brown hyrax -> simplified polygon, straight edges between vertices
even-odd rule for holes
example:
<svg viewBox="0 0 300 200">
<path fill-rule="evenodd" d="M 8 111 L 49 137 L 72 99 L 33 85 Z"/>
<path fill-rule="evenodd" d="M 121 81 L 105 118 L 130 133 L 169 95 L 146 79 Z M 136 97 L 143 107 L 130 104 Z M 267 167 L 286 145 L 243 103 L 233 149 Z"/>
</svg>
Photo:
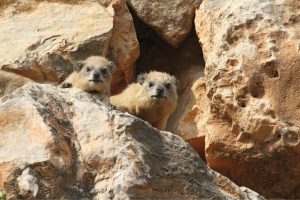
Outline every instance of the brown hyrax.
<svg viewBox="0 0 300 200">
<path fill-rule="evenodd" d="M 29 82 L 33 82 L 31 79 L 23 77 L 19 75 L 1 70 L 0 71 L 0 97 L 11 93 L 16 89 L 23 86 L 24 85 Z"/>
<path fill-rule="evenodd" d="M 122 111 L 127 112 L 147 121 L 155 127 L 161 130 L 165 129 L 169 116 L 175 111 L 177 104 L 177 92 L 178 82 L 176 78 L 166 73 L 162 72 L 153 71 L 147 74 L 143 74 L 139 75 L 137 79 L 137 83 L 130 84 L 122 93 L 111 97 L 110 100 L 111 104 L 115 106 Z"/>
<path fill-rule="evenodd" d="M 92 56 L 83 61 L 78 61 L 74 66 L 74 71 L 62 84 L 61 82 L 61 87 L 64 88 L 76 87 L 84 91 L 89 92 L 95 92 L 103 94 L 109 96 L 110 94 L 110 88 L 112 75 L 116 68 L 113 62 L 109 61 L 105 58 L 101 56 Z"/>
</svg>

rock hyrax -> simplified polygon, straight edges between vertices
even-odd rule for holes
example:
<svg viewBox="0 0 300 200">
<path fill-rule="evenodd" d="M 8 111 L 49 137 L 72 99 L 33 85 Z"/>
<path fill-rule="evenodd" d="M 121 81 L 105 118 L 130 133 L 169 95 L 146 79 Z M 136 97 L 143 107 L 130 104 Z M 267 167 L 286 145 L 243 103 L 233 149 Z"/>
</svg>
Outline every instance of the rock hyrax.
<svg viewBox="0 0 300 200">
<path fill-rule="evenodd" d="M 29 82 L 33 82 L 31 79 L 23 77 L 19 75 L 1 70 L 0 71 L 0 97 L 11 93 L 16 89 L 23 86 L 24 85 Z"/>
<path fill-rule="evenodd" d="M 110 97 L 111 104 L 115 106 L 122 111 L 127 112 L 147 121 L 157 128 L 161 130 L 165 129 L 169 116 L 175 111 L 177 104 L 177 92 L 178 82 L 176 78 L 166 73 L 162 72 L 153 71 L 147 74 L 142 74 L 138 76 L 137 81 L 138 83 L 131 84 L 120 94 Z"/>
<path fill-rule="evenodd" d="M 61 87 L 64 88 L 76 87 L 83 90 L 87 92 L 95 92 L 103 94 L 109 96 L 110 94 L 110 88 L 112 75 L 116 68 L 113 62 L 109 61 L 105 58 L 101 56 L 92 56 L 83 61 L 78 61 L 74 66 L 74 71 L 62 84 L 61 82 Z"/>
</svg>

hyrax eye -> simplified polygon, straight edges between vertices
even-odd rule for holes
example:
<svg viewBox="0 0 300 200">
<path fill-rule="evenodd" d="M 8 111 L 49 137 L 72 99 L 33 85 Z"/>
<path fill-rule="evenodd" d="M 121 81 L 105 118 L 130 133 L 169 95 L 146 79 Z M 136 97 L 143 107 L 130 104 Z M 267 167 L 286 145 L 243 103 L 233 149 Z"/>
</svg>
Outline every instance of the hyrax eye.
<svg viewBox="0 0 300 200">
<path fill-rule="evenodd" d="M 102 68 L 101 73 L 105 75 L 106 73 L 107 75 L 107 70 L 105 69 L 103 69 Z"/>
<path fill-rule="evenodd" d="M 148 83 L 149 87 L 151 87 L 155 84 L 152 82 L 150 82 Z"/>
<path fill-rule="evenodd" d="M 165 86 L 168 90 L 169 89 L 171 88 L 171 84 L 170 83 L 166 83 Z"/>
<path fill-rule="evenodd" d="M 87 72 L 91 71 L 91 69 L 92 68 L 88 67 L 86 69 Z"/>
</svg>

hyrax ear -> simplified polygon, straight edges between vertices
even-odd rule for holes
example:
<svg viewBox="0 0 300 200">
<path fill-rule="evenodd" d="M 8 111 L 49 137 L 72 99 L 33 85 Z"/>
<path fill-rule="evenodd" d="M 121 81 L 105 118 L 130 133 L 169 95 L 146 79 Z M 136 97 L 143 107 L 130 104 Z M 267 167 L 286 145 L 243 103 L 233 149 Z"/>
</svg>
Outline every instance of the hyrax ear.
<svg viewBox="0 0 300 200">
<path fill-rule="evenodd" d="M 108 68 L 111 74 L 113 74 L 116 70 L 116 65 L 113 63 L 115 62 L 109 61 Z"/>
<path fill-rule="evenodd" d="M 142 85 L 145 80 L 146 80 L 147 76 L 148 75 L 144 73 L 139 75 L 138 74 L 137 81 L 138 83 Z"/>
<path fill-rule="evenodd" d="M 74 67 L 74 71 L 78 72 L 76 73 L 80 72 L 83 67 L 85 63 L 84 61 L 79 61 L 75 63 Z"/>
<path fill-rule="evenodd" d="M 180 83 L 179 84 L 179 80 L 175 77 L 173 75 L 173 80 L 175 84 L 176 88 L 178 88 Z"/>
</svg>

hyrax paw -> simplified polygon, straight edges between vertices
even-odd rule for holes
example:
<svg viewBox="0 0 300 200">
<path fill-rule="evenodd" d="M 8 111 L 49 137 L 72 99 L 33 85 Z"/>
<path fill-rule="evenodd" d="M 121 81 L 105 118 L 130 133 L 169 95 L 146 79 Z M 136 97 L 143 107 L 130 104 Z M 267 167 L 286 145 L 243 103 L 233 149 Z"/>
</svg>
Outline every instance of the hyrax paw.
<svg viewBox="0 0 300 200">
<path fill-rule="evenodd" d="M 62 83 L 60 87 L 63 88 L 71 88 L 72 86 L 72 84 L 68 82 L 63 82 L 65 83 Z"/>
<path fill-rule="evenodd" d="M 116 110 L 118 110 L 118 107 L 114 105 L 111 105 L 111 109 Z"/>
</svg>

